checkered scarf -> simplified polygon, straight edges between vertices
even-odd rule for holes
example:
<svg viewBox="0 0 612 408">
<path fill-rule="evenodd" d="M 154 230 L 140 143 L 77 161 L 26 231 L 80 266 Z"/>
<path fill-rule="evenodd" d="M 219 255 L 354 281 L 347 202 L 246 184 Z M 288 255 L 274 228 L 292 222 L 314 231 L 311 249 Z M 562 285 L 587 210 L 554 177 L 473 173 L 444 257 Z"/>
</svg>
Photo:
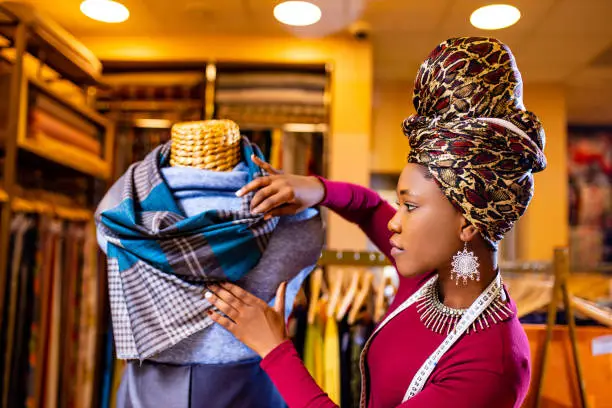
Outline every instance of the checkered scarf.
<svg viewBox="0 0 612 408">
<path fill-rule="evenodd" d="M 160 170 L 169 164 L 170 142 L 156 148 L 141 162 L 133 164 L 108 194 L 98 211 L 98 232 L 107 242 L 109 291 L 115 341 L 118 358 L 143 360 L 165 350 L 189 336 L 209 326 L 212 322 L 205 311 L 212 306 L 202 296 L 203 289 L 209 281 L 237 281 L 257 264 L 278 221 L 277 217 L 265 222 L 262 216 L 251 216 L 250 203 L 254 193 L 245 195 L 240 210 L 209 210 L 188 218 L 177 204 Z M 250 160 L 253 153 L 263 158 L 260 151 L 246 139 L 242 140 L 242 156 L 248 166 L 249 181 L 262 175 L 262 171 Z"/>
</svg>

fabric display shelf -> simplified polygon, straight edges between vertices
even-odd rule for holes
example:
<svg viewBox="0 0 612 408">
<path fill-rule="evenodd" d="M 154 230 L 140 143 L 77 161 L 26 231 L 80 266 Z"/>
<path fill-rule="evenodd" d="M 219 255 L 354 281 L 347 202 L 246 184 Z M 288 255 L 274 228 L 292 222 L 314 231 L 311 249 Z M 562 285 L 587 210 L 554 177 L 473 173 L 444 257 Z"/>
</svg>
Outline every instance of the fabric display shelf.
<svg viewBox="0 0 612 408">
<path fill-rule="evenodd" d="M 214 99 L 216 104 L 215 117 L 231 119 L 242 125 L 253 124 L 276 126 L 288 123 L 298 123 L 315 124 L 328 123 L 327 104 L 327 97 L 328 77 L 324 69 L 317 73 L 309 72 L 291 72 L 279 70 L 262 68 L 256 71 L 251 70 L 247 67 L 225 70 L 221 64 L 218 68 Z"/>
<path fill-rule="evenodd" d="M 242 133 L 256 143 L 275 167 L 301 174 L 325 174 L 324 139 L 327 131 L 329 96 L 329 74 L 324 66 L 308 67 L 297 65 L 285 65 L 215 62 L 128 62 L 107 61 L 104 78 L 109 88 L 98 92 L 97 109 L 117 122 L 117 136 L 114 148 L 115 162 L 114 175 L 121 175 L 131 163 L 141 160 L 156 146 L 169 140 L 171 125 L 178 122 L 206 119 L 231 119 L 239 125 Z M 288 130 L 287 125 L 296 125 L 303 127 L 298 130 Z"/>
<path fill-rule="evenodd" d="M 26 118 L 26 132 L 18 134 L 18 143 L 19 147 L 87 174 L 104 179 L 110 177 L 110 155 L 112 151 L 106 146 L 113 143 L 112 124 L 105 118 L 86 107 L 75 105 L 60 97 L 46 85 L 35 79 L 27 78 L 27 88 L 28 108 L 25 112 Z"/>
<path fill-rule="evenodd" d="M 0 351 L 0 408 L 53 407 L 96 408 L 100 403 L 100 334 L 106 332 L 105 297 L 106 280 L 96 242 L 92 208 L 111 173 L 110 169 L 113 141 L 113 123 L 92 109 L 90 100 L 101 80 L 102 64 L 85 46 L 30 4 L 5 1 L 0 4 L 0 39 L 8 45 L 0 51 L 0 187 Z"/>
<path fill-rule="evenodd" d="M 35 108 L 30 110 L 29 117 L 29 129 L 30 135 L 36 136 L 37 134 L 42 133 L 59 141 L 75 146 L 99 157 L 102 151 L 101 144 L 98 138 L 98 129 L 92 124 L 87 122 L 46 98 L 38 96 Z"/>
</svg>

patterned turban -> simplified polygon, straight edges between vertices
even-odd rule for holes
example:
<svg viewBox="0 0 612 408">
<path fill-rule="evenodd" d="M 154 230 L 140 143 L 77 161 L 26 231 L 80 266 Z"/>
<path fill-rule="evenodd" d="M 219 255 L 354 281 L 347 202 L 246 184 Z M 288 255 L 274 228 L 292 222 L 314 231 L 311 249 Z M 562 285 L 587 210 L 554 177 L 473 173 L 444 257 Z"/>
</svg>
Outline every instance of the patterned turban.
<svg viewBox="0 0 612 408">
<path fill-rule="evenodd" d="M 496 39 L 471 37 L 450 39 L 437 46 L 421 66 L 415 82 L 413 100 L 417 114 L 404 120 L 403 127 L 411 148 L 407 161 L 426 166 L 449 200 L 481 234 L 493 248 L 525 211 L 533 195 L 533 173 L 545 170 L 546 159 L 543 153 L 546 138 L 541 123 L 535 115 L 525 109 L 522 99 L 522 80 L 510 49 Z"/>
</svg>

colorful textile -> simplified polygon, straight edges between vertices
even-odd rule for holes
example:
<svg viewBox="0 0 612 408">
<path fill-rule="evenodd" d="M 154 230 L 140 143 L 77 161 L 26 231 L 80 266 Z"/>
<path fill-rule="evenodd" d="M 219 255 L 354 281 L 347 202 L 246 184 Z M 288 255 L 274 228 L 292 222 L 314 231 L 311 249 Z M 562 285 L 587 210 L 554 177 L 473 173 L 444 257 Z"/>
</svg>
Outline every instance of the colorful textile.
<svg viewBox="0 0 612 408">
<path fill-rule="evenodd" d="M 547 164 L 544 154 L 545 137 L 542 125 L 534 114 L 525 110 L 522 99 L 522 81 L 513 56 L 509 48 L 497 40 L 489 38 L 470 37 L 450 39 L 439 45 L 422 65 L 416 78 L 413 99 L 417 114 L 406 119 L 403 124 L 404 133 L 408 136 L 411 149 L 407 161 L 426 166 L 446 196 L 480 232 L 493 247 L 525 211 L 533 195 L 533 173 L 544 170 Z"/>
<path fill-rule="evenodd" d="M 107 243 L 106 251 L 109 259 L 109 292 L 117 354 L 120 359 L 147 359 L 212 324 L 205 311 L 212 306 L 201 295 L 204 286 L 211 281 L 237 281 L 257 264 L 277 223 L 277 218 L 265 221 L 262 216 L 251 216 L 250 203 L 253 193 L 246 195 L 239 210 L 208 210 L 188 218 L 176 201 L 161 172 L 161 168 L 168 165 L 170 154 L 170 143 L 157 147 L 141 162 L 133 164 L 126 173 L 111 189 L 97 211 L 98 231 Z M 262 175 L 261 171 L 251 160 L 251 154 L 262 155 L 246 138 L 242 140 L 242 156 L 248 167 L 248 181 Z M 236 185 L 234 191 L 243 186 Z"/>
</svg>

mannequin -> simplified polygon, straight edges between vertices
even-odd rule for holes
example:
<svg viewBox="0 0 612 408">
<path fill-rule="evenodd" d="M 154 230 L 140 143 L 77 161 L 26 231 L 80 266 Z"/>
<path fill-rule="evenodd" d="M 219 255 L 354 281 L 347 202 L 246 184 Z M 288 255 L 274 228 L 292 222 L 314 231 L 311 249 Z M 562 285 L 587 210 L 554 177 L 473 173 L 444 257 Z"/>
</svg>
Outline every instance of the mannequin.
<svg viewBox="0 0 612 408">
<path fill-rule="evenodd" d="M 301 284 L 315 266 L 323 245 L 323 227 L 318 211 L 311 209 L 297 215 L 266 220 L 247 211 L 250 199 L 236 197 L 235 193 L 261 171 L 250 159 L 251 154 L 261 155 L 240 132 L 238 125 L 229 119 L 178 123 L 172 126 L 170 144 L 157 147 L 142 161 L 131 166 L 109 191 L 100 204 L 97 213 L 99 244 L 109 257 L 109 283 L 117 357 L 128 361 L 117 397 L 117 408 L 159 406 L 186 407 L 280 408 L 286 405 L 267 376 L 259 366 L 258 356 L 221 327 L 212 324 L 205 311 L 212 305 L 202 296 L 208 282 L 228 279 L 273 305 L 276 289 L 281 282 L 287 281 L 286 308 L 288 317 Z M 148 333 L 174 333 L 170 337 L 145 344 L 139 339 L 152 337 Z M 130 230 L 129 239 L 122 241 L 126 225 L 131 223 L 140 223 Z M 131 247 L 134 235 L 141 235 L 144 229 L 148 235 Z M 140 290 L 130 305 L 130 284 Z M 141 306 L 143 298 L 152 299 L 147 306 L 152 312 Z M 134 341 L 126 345 L 119 340 L 134 337 Z M 237 246 L 224 255 L 228 243 Z M 134 274 L 132 265 L 145 265 Z M 125 217 L 126 208 L 136 212 Z M 256 238 L 243 234 L 250 229 Z M 163 231 L 169 228 L 171 233 L 166 238 Z M 131 316 L 140 306 L 145 310 Z M 173 298 L 175 292 L 181 292 L 179 299 Z M 219 230 L 226 230 L 225 235 L 219 237 Z M 177 234 L 185 234 L 185 238 L 176 239 Z M 151 274 L 151 265 L 159 269 Z M 257 243 L 243 244 L 250 239 Z M 186 231 L 176 230 L 186 225 Z"/>
</svg>

